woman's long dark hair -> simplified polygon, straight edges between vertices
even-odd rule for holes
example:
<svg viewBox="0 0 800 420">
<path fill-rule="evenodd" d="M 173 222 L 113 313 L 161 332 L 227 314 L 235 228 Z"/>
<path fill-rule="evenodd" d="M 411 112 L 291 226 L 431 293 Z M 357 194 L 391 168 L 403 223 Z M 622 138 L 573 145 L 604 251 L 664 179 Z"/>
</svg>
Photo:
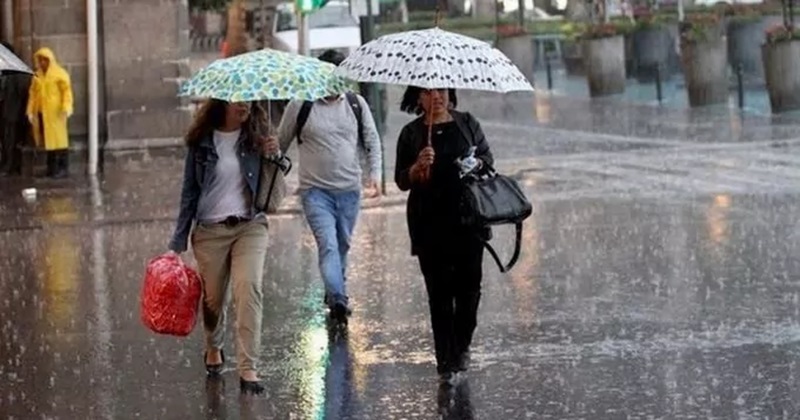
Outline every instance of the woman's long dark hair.
<svg viewBox="0 0 800 420">
<path fill-rule="evenodd" d="M 186 146 L 193 146 L 197 144 L 205 137 L 212 135 L 213 131 L 221 128 L 225 125 L 226 109 L 227 102 L 216 99 L 210 99 L 200 107 L 185 137 Z M 254 102 L 251 107 L 249 116 L 241 128 L 245 131 L 244 140 L 247 146 L 256 149 L 256 140 L 268 134 L 268 122 L 267 113 L 259 102 Z"/>
<path fill-rule="evenodd" d="M 401 111 L 417 115 L 421 115 L 424 113 L 424 109 L 419 105 L 419 98 L 424 89 L 413 86 L 408 86 L 403 96 L 400 107 Z M 456 90 L 451 88 L 446 90 L 448 90 L 449 103 L 452 109 L 457 107 L 457 99 Z"/>
</svg>

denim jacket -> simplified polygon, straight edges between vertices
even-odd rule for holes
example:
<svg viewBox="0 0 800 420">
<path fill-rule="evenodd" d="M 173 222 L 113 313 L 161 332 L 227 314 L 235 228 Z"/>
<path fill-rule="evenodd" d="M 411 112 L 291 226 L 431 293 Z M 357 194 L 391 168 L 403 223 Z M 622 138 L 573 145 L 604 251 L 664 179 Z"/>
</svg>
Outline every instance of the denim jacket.
<svg viewBox="0 0 800 420">
<path fill-rule="evenodd" d="M 188 240 L 193 224 L 197 217 L 198 203 L 203 190 L 210 185 L 215 175 L 215 166 L 219 157 L 213 139 L 213 133 L 202 139 L 198 144 L 189 147 L 186 154 L 179 216 L 177 220 L 177 225 L 169 245 L 169 249 L 176 252 L 185 252 L 188 247 Z M 237 152 L 242 173 L 246 180 L 251 196 L 250 202 L 254 204 L 261 173 L 262 154 L 258 151 L 246 146 L 244 131 L 237 143 Z M 257 214 L 258 210 L 253 207 L 250 213 Z"/>
</svg>

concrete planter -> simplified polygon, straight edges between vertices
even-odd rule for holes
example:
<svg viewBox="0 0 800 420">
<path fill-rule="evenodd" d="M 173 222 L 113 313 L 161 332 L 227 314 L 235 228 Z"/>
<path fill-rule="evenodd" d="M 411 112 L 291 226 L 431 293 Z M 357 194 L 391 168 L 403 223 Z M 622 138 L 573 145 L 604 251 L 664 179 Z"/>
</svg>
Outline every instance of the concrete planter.
<svg viewBox="0 0 800 420">
<path fill-rule="evenodd" d="M 591 97 L 598 97 L 623 93 L 625 89 L 626 78 L 625 61 L 625 45 L 623 36 L 615 36 L 613 37 L 583 40 L 583 55 L 589 89 Z"/>
<path fill-rule="evenodd" d="M 666 76 L 668 72 L 668 63 L 670 56 L 670 50 L 674 48 L 668 27 L 653 27 L 653 28 L 641 29 L 636 31 L 631 35 L 632 41 L 632 52 L 633 64 L 632 73 L 639 81 L 646 82 L 654 80 L 656 72 L 656 67 L 660 67 L 662 72 L 662 76 Z"/>
<path fill-rule="evenodd" d="M 683 41 L 681 45 L 682 49 L 682 62 L 690 106 L 696 107 L 719 104 L 727 102 L 729 97 L 729 88 L 727 58 L 727 45 L 725 37 L 716 31 L 709 31 L 708 37 L 701 41 Z"/>
<path fill-rule="evenodd" d="M 735 69 L 737 65 L 741 65 L 743 74 L 760 79 L 764 77 L 761 45 L 765 42 L 765 35 L 763 22 L 759 20 L 738 21 L 734 20 L 728 23 L 727 33 L 728 53 L 728 61 L 731 67 Z"/>
<path fill-rule="evenodd" d="M 535 50 L 532 35 L 519 35 L 517 36 L 500 38 L 497 43 L 496 48 L 505 54 L 520 70 L 525 77 L 532 83 L 534 78 L 535 58 Z"/>
<path fill-rule="evenodd" d="M 777 113 L 800 109 L 800 40 L 770 44 L 764 44 L 762 48 L 763 66 L 768 92 L 769 92 L 772 112 Z"/>
</svg>

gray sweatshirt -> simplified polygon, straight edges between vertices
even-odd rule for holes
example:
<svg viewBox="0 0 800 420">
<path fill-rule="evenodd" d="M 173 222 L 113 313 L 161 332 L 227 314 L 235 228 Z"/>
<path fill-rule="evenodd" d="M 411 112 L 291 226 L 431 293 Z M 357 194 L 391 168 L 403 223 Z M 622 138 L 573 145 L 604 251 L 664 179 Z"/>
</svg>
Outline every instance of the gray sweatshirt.
<svg viewBox="0 0 800 420">
<path fill-rule="evenodd" d="M 359 158 L 358 133 L 358 126 L 354 111 L 344 95 L 332 101 L 322 99 L 315 102 L 301 133 L 302 141 L 299 145 L 299 177 L 300 189 L 318 188 L 326 190 L 347 191 L 361 189 L 362 171 Z M 358 95 L 358 99 L 361 106 L 365 145 L 369 150 L 367 160 L 370 179 L 378 183 L 381 181 L 381 151 L 379 136 L 371 112 L 364 98 Z M 287 105 L 278 129 L 278 137 L 282 153 L 286 152 L 295 138 L 296 124 L 302 101 L 292 101 Z"/>
</svg>

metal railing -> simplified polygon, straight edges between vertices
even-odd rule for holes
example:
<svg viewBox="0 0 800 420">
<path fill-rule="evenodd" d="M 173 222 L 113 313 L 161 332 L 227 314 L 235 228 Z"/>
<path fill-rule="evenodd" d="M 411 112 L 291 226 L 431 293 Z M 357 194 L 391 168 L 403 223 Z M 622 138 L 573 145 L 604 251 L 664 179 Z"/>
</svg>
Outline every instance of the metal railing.
<svg viewBox="0 0 800 420">
<path fill-rule="evenodd" d="M 190 30 L 189 39 L 190 37 L 190 47 L 192 52 L 208 52 L 219 51 L 225 38 L 224 34 L 201 34 Z"/>
</svg>

